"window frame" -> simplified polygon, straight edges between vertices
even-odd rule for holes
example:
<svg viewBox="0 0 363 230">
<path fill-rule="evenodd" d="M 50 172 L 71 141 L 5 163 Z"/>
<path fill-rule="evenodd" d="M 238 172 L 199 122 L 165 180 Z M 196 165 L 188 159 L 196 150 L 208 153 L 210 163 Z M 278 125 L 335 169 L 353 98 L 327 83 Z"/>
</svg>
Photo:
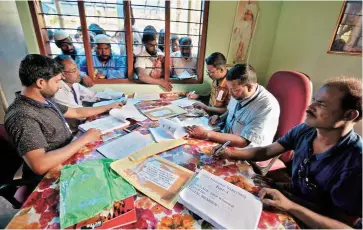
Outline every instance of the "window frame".
<svg viewBox="0 0 363 230">
<path fill-rule="evenodd" d="M 204 68 L 204 63 L 206 47 L 206 39 L 208 27 L 209 6 L 210 2 L 209 0 L 204 0 L 204 8 L 200 10 L 202 15 L 200 20 L 202 29 L 199 41 L 199 48 L 197 64 L 197 79 L 188 79 L 184 80 L 170 79 L 170 49 L 164 49 L 164 54 L 165 58 L 164 65 L 164 80 L 169 81 L 174 84 L 203 84 Z M 133 84 L 138 83 L 147 84 L 137 79 L 134 79 L 135 70 L 134 69 L 133 38 L 131 19 L 131 1 L 123 1 L 124 15 L 124 23 L 126 43 L 127 73 L 126 71 L 127 78 L 123 79 L 93 79 L 96 84 Z M 42 14 L 41 4 L 41 0 L 33 0 L 28 2 L 39 49 L 41 54 L 47 56 L 51 53 L 50 43 L 48 43 L 48 35 L 45 24 L 45 20 Z M 77 1 L 80 21 L 81 23 L 83 41 L 86 59 L 88 60 L 92 60 L 92 51 L 90 45 L 86 15 L 85 10 L 85 1 Z M 171 9 L 170 5 L 170 1 L 165 1 L 165 35 L 164 43 L 165 47 L 170 47 L 170 13 Z M 87 61 L 87 70 L 90 76 L 94 76 L 94 69 L 93 62 Z"/>
</svg>

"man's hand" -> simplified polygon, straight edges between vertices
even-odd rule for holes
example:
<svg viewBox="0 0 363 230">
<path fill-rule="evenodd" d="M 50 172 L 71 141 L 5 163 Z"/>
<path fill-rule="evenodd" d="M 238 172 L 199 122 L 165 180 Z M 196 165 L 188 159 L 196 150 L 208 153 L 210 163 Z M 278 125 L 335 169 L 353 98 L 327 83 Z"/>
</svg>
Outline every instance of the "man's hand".
<svg viewBox="0 0 363 230">
<path fill-rule="evenodd" d="M 101 137 L 102 134 L 100 130 L 92 128 L 90 129 L 81 137 L 85 142 L 87 144 L 93 142 L 97 140 Z"/>
<path fill-rule="evenodd" d="M 193 106 L 193 107 L 197 109 L 201 109 L 206 110 L 208 106 L 201 102 L 196 102 L 198 103 L 194 103 Z"/>
<path fill-rule="evenodd" d="M 188 99 L 195 100 L 199 98 L 199 95 L 192 92 L 190 92 L 186 95 Z"/>
<path fill-rule="evenodd" d="M 279 191 L 275 189 L 265 188 L 264 188 L 259 192 L 259 196 L 262 202 L 265 204 L 281 210 L 284 211 L 288 211 L 292 209 L 294 205 L 294 203 L 287 198 Z"/>
<path fill-rule="evenodd" d="M 159 85 L 167 91 L 170 92 L 172 89 L 173 88 L 170 82 L 168 81 L 164 81 Z"/>
<path fill-rule="evenodd" d="M 83 75 L 82 82 L 85 86 L 90 87 L 94 86 L 95 83 L 94 83 L 92 78 L 86 75 L 84 77 Z"/>
<path fill-rule="evenodd" d="M 213 116 L 209 118 L 209 122 L 211 125 L 215 125 L 220 121 L 220 117 L 217 115 L 213 115 Z"/>
<path fill-rule="evenodd" d="M 211 151 L 212 155 L 216 157 L 216 158 L 227 159 L 231 158 L 232 156 L 231 150 L 227 148 L 226 148 L 222 150 L 218 153 L 218 156 L 216 156 L 214 155 L 219 148 L 223 146 L 219 144 L 220 145 L 215 146 Z"/>
<path fill-rule="evenodd" d="M 117 103 L 113 103 L 109 105 L 107 106 L 109 106 L 109 110 L 116 108 L 122 108 L 123 106 L 124 105 L 120 102 L 115 102 Z"/>
<path fill-rule="evenodd" d="M 185 127 L 185 131 L 192 137 L 199 139 L 207 139 L 208 137 L 207 133 L 208 131 L 203 128 L 202 127 L 193 125 L 194 126 L 189 126 Z"/>
</svg>

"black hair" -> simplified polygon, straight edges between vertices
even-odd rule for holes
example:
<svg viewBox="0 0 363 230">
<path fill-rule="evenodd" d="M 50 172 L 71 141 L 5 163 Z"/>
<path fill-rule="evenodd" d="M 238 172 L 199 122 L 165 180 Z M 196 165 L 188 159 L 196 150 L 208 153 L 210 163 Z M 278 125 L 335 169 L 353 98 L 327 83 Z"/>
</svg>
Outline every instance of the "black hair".
<svg viewBox="0 0 363 230">
<path fill-rule="evenodd" d="M 163 53 L 164 51 L 164 43 L 165 33 L 164 29 L 161 29 L 159 33 L 158 42 L 159 46 L 158 47 Z"/>
<path fill-rule="evenodd" d="M 205 59 L 207 65 L 211 65 L 218 69 L 220 69 L 225 68 L 226 64 L 226 60 L 225 56 L 221 53 L 220 52 L 216 52 L 214 53 L 213 53 Z"/>
<path fill-rule="evenodd" d="M 153 41 L 157 39 L 157 38 L 156 34 L 151 31 L 144 31 L 142 39 L 142 41 L 144 44 L 150 41 Z"/>
<path fill-rule="evenodd" d="M 106 34 L 105 30 L 98 25 L 99 24 L 91 23 L 93 24 L 89 25 L 88 30 L 96 34 L 96 35 L 101 34 Z"/>
<path fill-rule="evenodd" d="M 74 61 L 72 57 L 69 55 L 62 54 L 57 56 L 54 58 L 55 61 L 64 67 L 63 61 L 67 60 L 71 60 Z"/>
<path fill-rule="evenodd" d="M 152 32 L 156 34 L 157 32 L 154 26 L 150 25 L 149 25 L 145 27 L 143 31 L 144 33 L 148 31 L 148 32 Z"/>
<path fill-rule="evenodd" d="M 242 64 L 237 64 L 228 71 L 227 76 L 227 81 L 239 80 L 242 85 L 253 83 L 257 83 L 257 76 L 255 71 L 253 67 L 250 65 L 244 63 Z"/>
<path fill-rule="evenodd" d="M 180 44 L 181 46 L 181 44 L 186 42 L 191 45 L 192 43 L 192 41 L 190 37 L 185 37 L 187 36 L 180 38 L 179 42 Z"/>
<path fill-rule="evenodd" d="M 80 25 L 78 28 L 77 26 L 77 32 L 80 31 L 81 33 L 82 29 Z"/>
<path fill-rule="evenodd" d="M 19 77 L 21 81 L 22 85 L 28 87 L 35 83 L 38 79 L 42 79 L 49 80 L 55 76 L 63 72 L 63 66 L 59 64 L 56 60 L 42 55 L 36 54 L 29 54 L 21 61 L 19 69 Z"/>
<path fill-rule="evenodd" d="M 77 32 L 74 36 L 76 39 L 79 38 L 80 38 L 80 36 Z"/>
<path fill-rule="evenodd" d="M 172 44 L 175 40 L 179 40 L 179 37 L 176 35 L 172 35 L 170 39 L 171 40 L 170 43 Z"/>
</svg>

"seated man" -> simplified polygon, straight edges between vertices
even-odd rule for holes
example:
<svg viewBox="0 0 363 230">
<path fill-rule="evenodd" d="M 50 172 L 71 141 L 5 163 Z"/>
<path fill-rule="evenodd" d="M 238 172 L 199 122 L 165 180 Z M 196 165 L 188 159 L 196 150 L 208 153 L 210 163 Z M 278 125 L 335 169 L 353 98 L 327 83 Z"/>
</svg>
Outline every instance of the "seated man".
<svg viewBox="0 0 363 230">
<path fill-rule="evenodd" d="M 107 97 L 106 93 L 97 93 L 79 84 L 80 80 L 80 72 L 77 67 L 76 63 L 73 60 L 69 55 L 58 55 L 55 59 L 59 64 L 63 66 L 63 78 L 61 82 L 61 87 L 56 93 L 52 99 L 57 103 L 72 108 L 76 108 L 83 107 L 82 102 L 85 101 L 90 102 L 94 102 L 98 101 L 102 98 L 107 99 L 111 99 L 111 97 Z M 71 129 L 75 134 L 78 130 L 78 126 L 81 122 L 79 121 L 85 119 L 66 119 Z"/>
<path fill-rule="evenodd" d="M 23 178 L 28 179 L 41 179 L 34 174 L 42 175 L 71 157 L 78 151 L 87 144 L 96 140 L 101 136 L 101 132 L 94 129 L 87 131 L 83 136 L 72 142 L 72 134 L 64 118 L 77 118 L 88 117 L 103 113 L 113 108 L 118 108 L 122 107 L 122 103 L 115 103 L 110 105 L 93 108 L 69 108 L 50 100 L 60 87 L 63 69 L 56 61 L 48 57 L 36 54 L 29 54 L 21 61 L 19 71 L 19 76 L 23 86 L 23 90 L 16 95 L 16 99 L 9 107 L 5 116 L 5 127 L 13 142 L 18 152 L 24 159 L 26 163 L 23 168 Z"/>
<path fill-rule="evenodd" d="M 227 81 L 226 77 L 228 71 L 226 67 L 226 58 L 222 53 L 216 52 L 210 55 L 210 56 L 206 58 L 207 70 L 209 77 L 213 80 L 212 87 L 209 99 L 209 106 L 208 106 L 201 102 L 193 106 L 199 109 L 203 109 L 207 112 L 213 114 L 224 114 L 227 110 L 227 106 L 229 102 L 230 98 L 230 94 L 227 85 Z M 188 98 L 193 99 L 198 99 L 200 95 L 193 93 L 188 93 Z"/>
<path fill-rule="evenodd" d="M 210 118 L 213 125 L 219 120 L 226 120 L 224 133 L 220 133 L 212 131 L 208 131 L 198 126 L 186 127 L 186 131 L 193 137 L 201 139 L 208 139 L 215 142 L 224 143 L 231 140 L 231 145 L 242 148 L 248 146 L 262 146 L 272 143 L 278 124 L 280 111 L 279 104 L 272 94 L 268 92 L 265 88 L 257 83 L 257 78 L 255 70 L 249 65 L 245 64 L 237 64 L 227 73 L 227 84 L 233 98 L 231 100 L 228 106 L 228 111 L 220 117 L 216 115 Z"/>
<path fill-rule="evenodd" d="M 362 81 L 352 78 L 342 78 L 329 81 L 319 89 L 311 105 L 307 108 L 305 124 L 298 125 L 274 143 L 264 147 L 252 148 L 244 150 L 232 150 L 226 149 L 221 152 L 223 158 L 258 161 L 263 161 L 279 155 L 289 150 L 294 150 L 294 156 L 292 162 L 292 186 L 293 194 L 319 207 L 321 214 L 330 216 L 352 226 L 362 217 L 362 138 L 353 131 L 353 127 L 362 117 Z M 261 194 L 264 203 L 274 206 L 290 213 L 312 228 L 346 228 L 341 223 L 322 216 L 298 205 L 289 200 L 276 190 L 264 189 Z M 265 197 L 267 193 L 271 198 Z"/>
<path fill-rule="evenodd" d="M 171 61 L 171 66 L 172 70 L 171 73 L 176 75 L 180 75 L 185 71 L 186 71 L 191 75 L 196 75 L 197 60 L 196 56 L 192 53 L 192 42 L 191 38 L 187 37 L 182 37 L 179 41 L 180 45 L 179 46 L 180 50 L 170 55 Z"/>
<path fill-rule="evenodd" d="M 79 55 L 84 55 L 84 51 L 75 47 L 71 38 L 68 33 L 63 30 L 56 30 L 54 33 L 54 38 L 56 46 L 62 51 L 62 54 L 66 55 L 70 55 L 77 64 L 79 64 L 82 58 L 83 57 Z M 82 83 L 88 87 L 93 87 L 94 83 L 91 77 L 90 77 L 85 73 L 81 73 L 81 77 Z"/>
<path fill-rule="evenodd" d="M 111 45 L 111 38 L 108 36 L 103 34 L 99 34 L 95 36 L 95 52 L 92 56 L 93 65 L 96 72 L 96 77 L 100 79 L 121 79 L 125 78 L 126 66 L 126 61 L 125 57 L 123 57 L 112 52 Z M 85 56 L 79 64 L 79 66 L 81 73 L 87 73 L 87 61 Z"/>
<path fill-rule="evenodd" d="M 172 87 L 171 83 L 163 79 L 162 76 L 163 53 L 157 53 L 158 45 L 157 38 L 154 32 L 146 30 L 143 35 L 142 40 L 143 44 L 145 48 L 136 59 L 135 66 L 136 72 L 140 81 L 150 84 L 155 84 L 159 85 L 167 91 L 171 91 Z"/>
</svg>

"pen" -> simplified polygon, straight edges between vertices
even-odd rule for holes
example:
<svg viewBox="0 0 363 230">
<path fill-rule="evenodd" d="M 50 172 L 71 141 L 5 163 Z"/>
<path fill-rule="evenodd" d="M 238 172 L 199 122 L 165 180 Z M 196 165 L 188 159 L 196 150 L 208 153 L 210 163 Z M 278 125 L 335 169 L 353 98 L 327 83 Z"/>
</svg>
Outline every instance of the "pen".
<svg viewBox="0 0 363 230">
<path fill-rule="evenodd" d="M 194 94 L 195 92 L 196 91 L 192 91 L 189 95 L 188 98 L 189 100 L 189 96 Z"/>
<path fill-rule="evenodd" d="M 218 149 L 216 151 L 213 155 L 215 156 L 219 156 L 219 153 L 228 146 L 228 145 L 232 142 L 228 141 L 226 142 Z"/>
</svg>

